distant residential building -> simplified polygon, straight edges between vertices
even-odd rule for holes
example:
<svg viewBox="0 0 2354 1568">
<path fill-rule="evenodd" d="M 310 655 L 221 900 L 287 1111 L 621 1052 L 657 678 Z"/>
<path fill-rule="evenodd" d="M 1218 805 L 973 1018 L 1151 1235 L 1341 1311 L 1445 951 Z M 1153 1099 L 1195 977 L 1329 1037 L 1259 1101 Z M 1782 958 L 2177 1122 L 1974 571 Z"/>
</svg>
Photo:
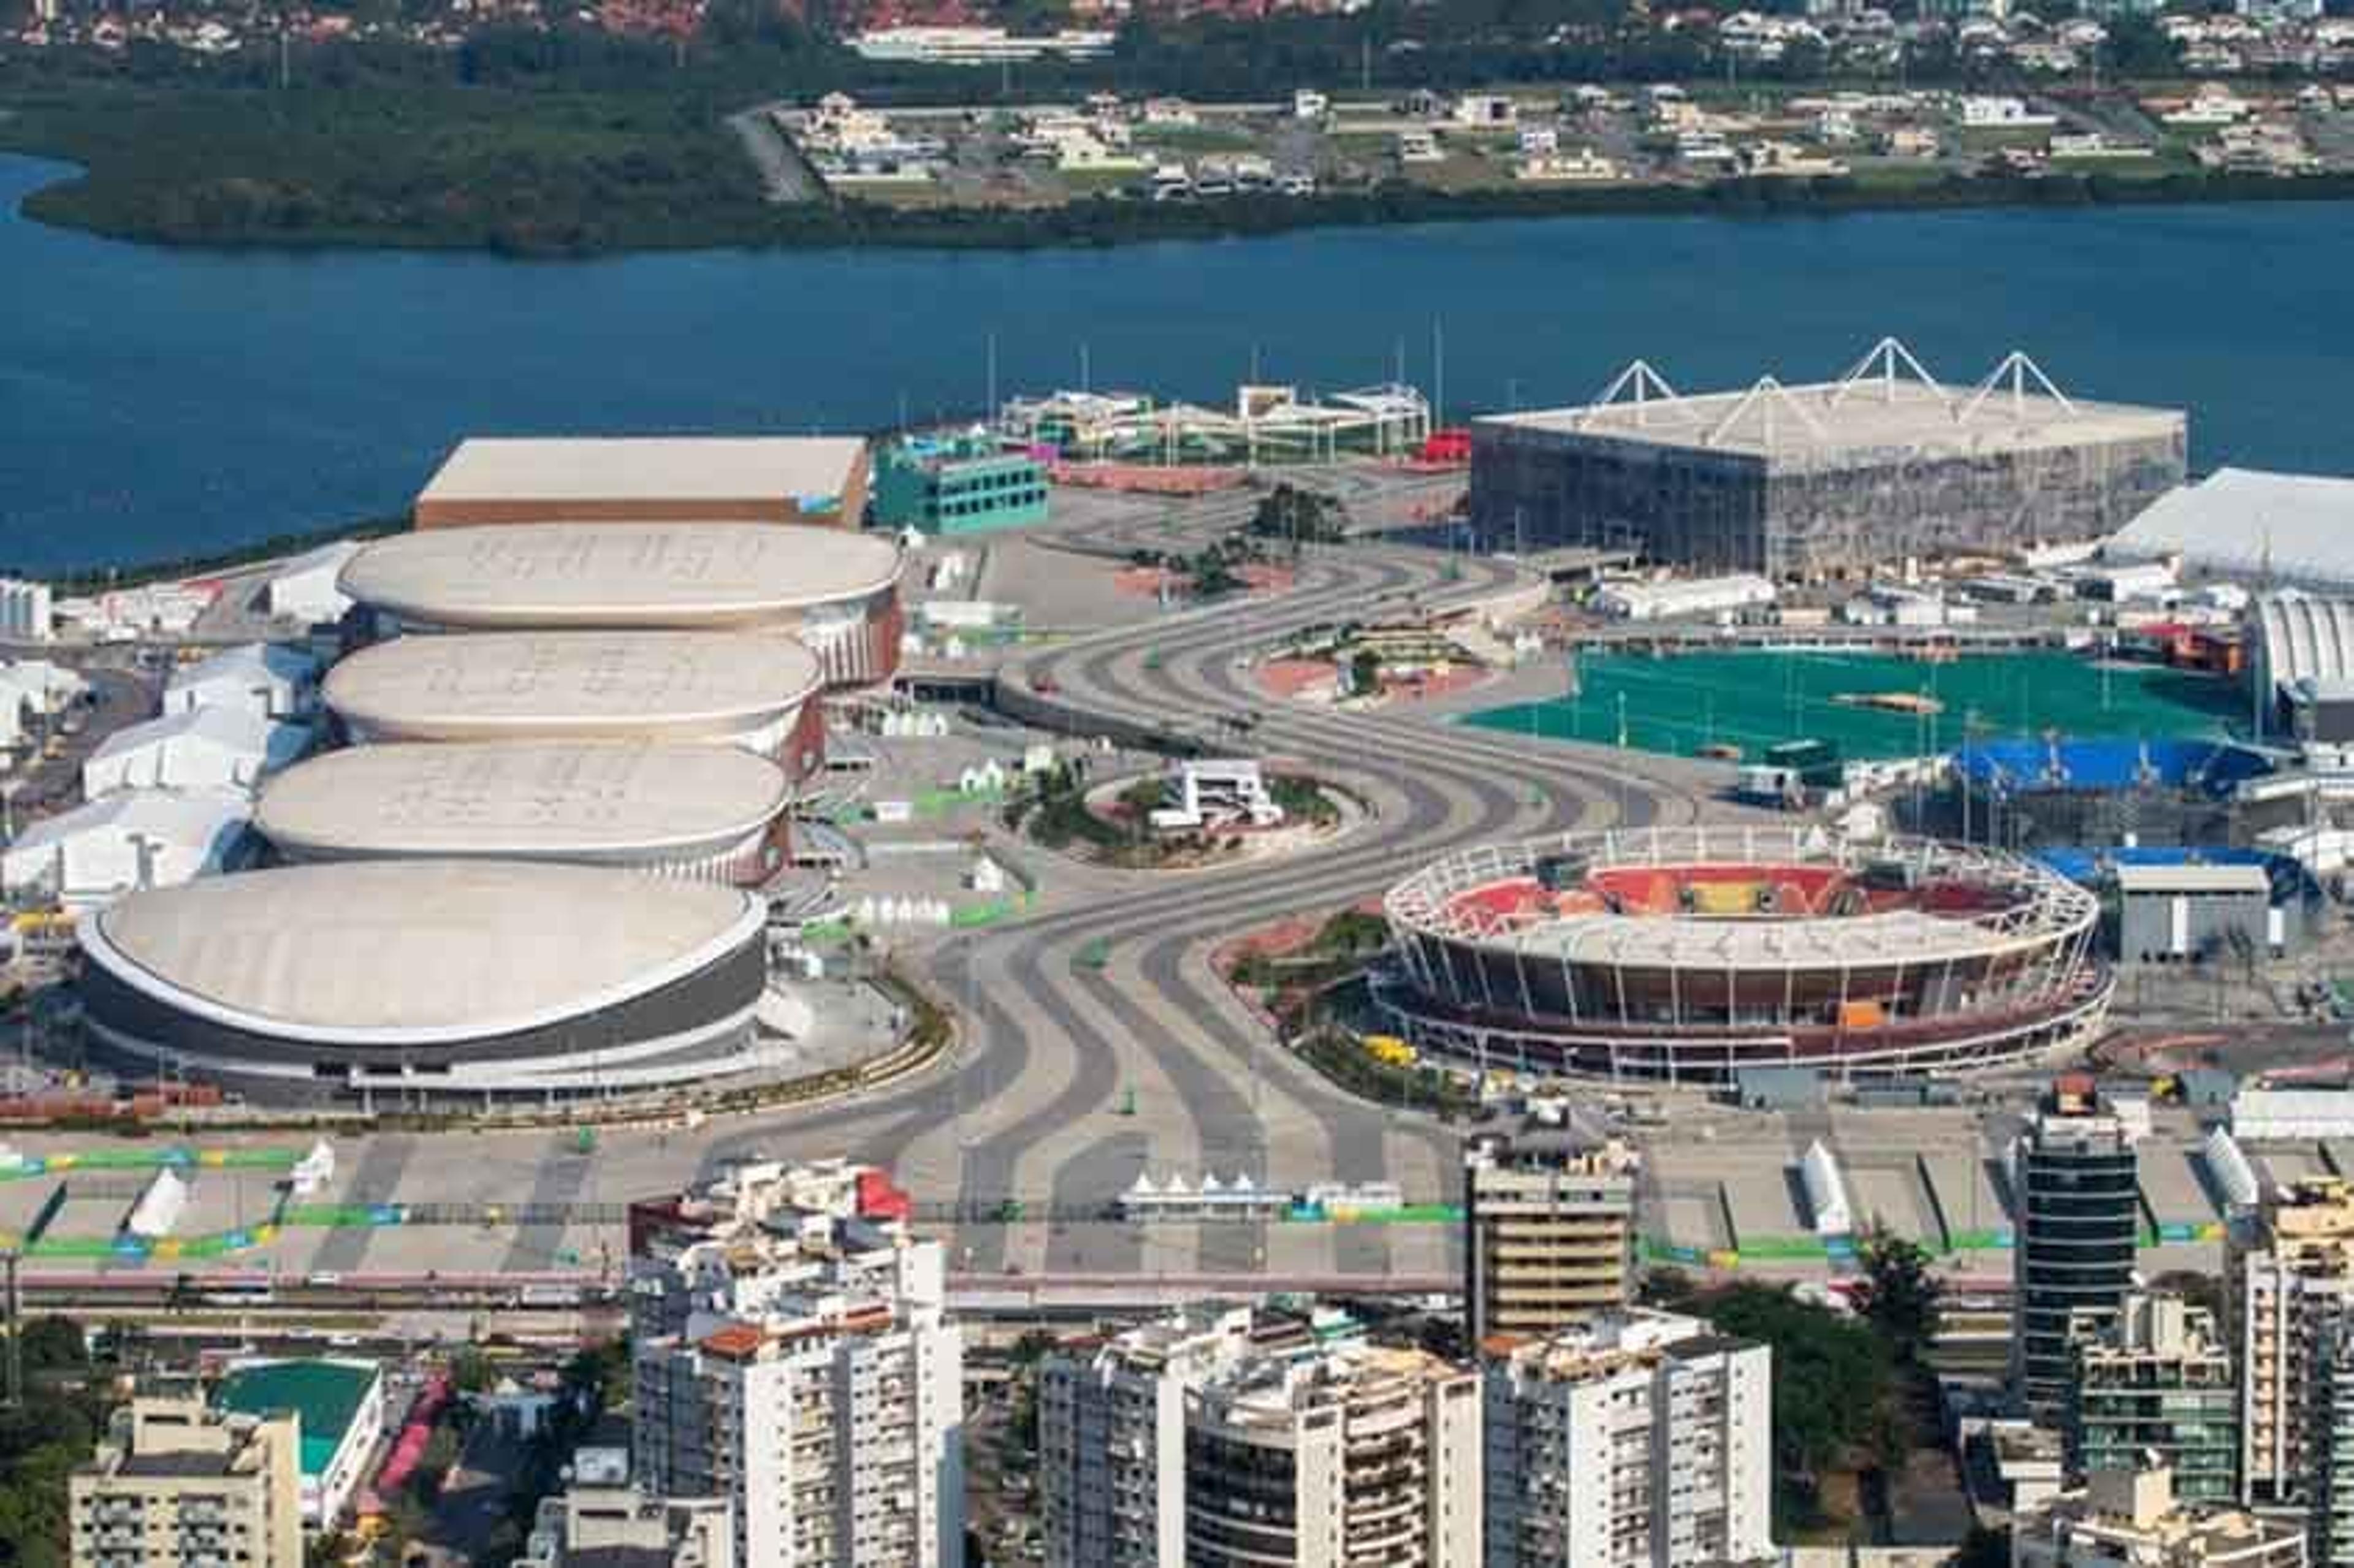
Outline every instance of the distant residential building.
<svg viewBox="0 0 2354 1568">
<path fill-rule="evenodd" d="M 732 1509 L 725 1499 L 670 1499 L 650 1497 L 628 1486 L 581 1485 L 577 1482 L 568 1492 L 541 1500 L 525 1552 L 514 1561 L 513 1568 L 737 1568 Z"/>
<path fill-rule="evenodd" d="M 2171 1295 L 2137 1294 L 2128 1298 L 2107 1328 L 2078 1340 L 2076 1370 L 2067 1433 L 2074 1467 L 2081 1473 L 2137 1467 L 2154 1457 L 2170 1469 L 2175 1496 L 2190 1503 L 2229 1503 L 2238 1499 L 2239 1396 L 2231 1353 L 2210 1313 Z"/>
<path fill-rule="evenodd" d="M 2012 1529 L 2013 1568 L 2304 1568 L 2308 1557 L 2303 1523 L 2175 1500 L 2170 1474 L 2163 1466 L 2141 1470 L 2105 1470 L 2093 1473 L 2083 1489 L 2064 1494 L 2041 1511 L 2017 1519 Z"/>
<path fill-rule="evenodd" d="M 216 1413 L 196 1399 L 138 1399 L 120 1413 L 92 1459 L 74 1471 L 69 1483 L 69 1545 L 71 1568 L 200 1568 L 233 1563 L 239 1568 L 301 1568 L 304 1561 L 298 1461 L 299 1423 L 292 1414 L 264 1418 Z"/>
<path fill-rule="evenodd" d="M 376 1362 L 354 1360 L 253 1360 L 233 1367 L 213 1393 L 214 1405 L 227 1413 L 258 1416 L 292 1413 L 300 1422 L 298 1466 L 301 1516 L 306 1527 L 330 1529 L 344 1516 L 384 1429 L 386 1415 L 384 1379 Z"/>
<path fill-rule="evenodd" d="M 2012 1388 L 2032 1418 L 2055 1426 L 2064 1418 L 2073 1372 L 2073 1336 L 2103 1330 L 2115 1318 L 2132 1286 L 2140 1211 L 2137 1160 L 2130 1135 L 2119 1118 L 2101 1104 L 2090 1076 L 2070 1074 L 2053 1084 L 2024 1135 L 2012 1147 L 2018 1214 L 2013 1255 L 2016 1324 L 2011 1354 Z"/>
<path fill-rule="evenodd" d="M 1093 1353 L 1050 1356 L 1040 1375 L 1040 1491 L 1048 1563 L 1068 1568 L 1181 1563 L 1198 1565 L 1391 1563 L 1405 1568 L 1477 1564 L 1481 1555 L 1480 1399 L 1477 1375 L 1424 1352 L 1367 1346 L 1337 1314 L 1307 1318 L 1203 1307 L 1118 1336 Z"/>
<path fill-rule="evenodd" d="M 931 535 L 968 534 L 1044 523 L 1048 515 L 1048 494 L 1044 467 L 1027 452 L 1005 450 L 985 438 L 910 438 L 885 446 L 877 459 L 872 505 L 875 521 L 895 529 L 914 528 Z"/>
<path fill-rule="evenodd" d="M 1772 1369 L 1768 1347 L 1718 1335 L 1700 1319 L 1640 1310 L 1606 1315 L 1585 1327 L 1508 1345 L 1492 1339 L 1485 1375 L 1486 1563 L 1492 1568 L 1544 1563 L 1556 1568 L 1690 1568 L 1771 1559 Z"/>
<path fill-rule="evenodd" d="M 1026 37 L 1011 35 L 1002 27 L 951 26 L 901 26 L 871 30 L 850 38 L 851 47 L 865 59 L 955 66 L 983 66 L 1026 62 L 1053 56 L 1074 61 L 1099 58 L 1110 53 L 1115 35 L 1108 30 L 1061 29 L 1055 33 Z"/>
<path fill-rule="evenodd" d="M 749 1568 L 959 1568 L 964 1533 L 960 1330 L 945 1316 L 945 1258 L 938 1242 L 917 1240 L 907 1228 L 907 1201 L 879 1170 L 833 1160 L 802 1166 L 763 1161 L 737 1168 L 684 1198 L 631 1204 L 630 1224 L 635 1478 L 652 1495 L 726 1499 L 734 1510 L 735 1560 Z"/>
<path fill-rule="evenodd" d="M 1465 1147 L 1465 1313 L 1470 1345 L 1499 1333 L 1534 1335 L 1574 1325 L 1627 1305 L 1631 1296 L 1634 1239 L 1633 1211 L 1638 1157 L 1630 1147 L 1566 1116 L 1531 1115 L 1508 1127 L 1478 1130 Z"/>
<path fill-rule="evenodd" d="M 2258 1506 L 2294 1505 L 2306 1499 L 2313 1467 L 2307 1434 L 2317 1393 L 2316 1350 L 2325 1330 L 2354 1303 L 2354 1186 L 2330 1176 L 2297 1181 L 2266 1192 L 2259 1208 L 2233 1228 L 2226 1252 L 2227 1317 L 2236 1345 L 2241 1377 L 2240 1464 L 2243 1499 Z"/>
</svg>

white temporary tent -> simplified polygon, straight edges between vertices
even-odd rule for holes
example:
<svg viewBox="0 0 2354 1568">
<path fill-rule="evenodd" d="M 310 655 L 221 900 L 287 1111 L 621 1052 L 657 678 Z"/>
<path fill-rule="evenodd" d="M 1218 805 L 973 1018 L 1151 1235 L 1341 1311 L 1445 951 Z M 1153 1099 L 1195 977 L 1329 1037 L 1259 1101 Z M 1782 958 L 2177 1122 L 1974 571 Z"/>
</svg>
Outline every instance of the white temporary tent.
<svg viewBox="0 0 2354 1568">
<path fill-rule="evenodd" d="M 162 705 L 166 715 L 200 707 L 238 707 L 264 718 L 289 718 L 307 713 L 314 706 L 322 661 L 304 650 L 282 644 L 256 642 L 229 647 L 175 674 L 166 686 Z"/>
<path fill-rule="evenodd" d="M 2105 557 L 2121 560 L 2149 560 L 2179 556 L 2192 573 L 2247 578 L 2325 591 L 2354 591 L 2354 479 L 2290 474 L 2225 467 L 2196 483 L 2179 487 L 2158 499 L 2103 546 Z"/>
<path fill-rule="evenodd" d="M 83 793 L 91 800 L 118 789 L 140 788 L 182 789 L 236 788 L 249 790 L 270 774 L 299 758 L 309 744 L 310 732 L 302 726 L 275 722 L 238 708 L 214 707 L 181 711 L 125 728 L 107 737 L 82 765 Z"/>
<path fill-rule="evenodd" d="M 79 910 L 96 907 L 136 888 L 174 885 L 228 868 L 242 857 L 252 804 L 241 792 L 223 789 L 186 791 L 133 789 L 111 794 L 33 825 L 0 853 L 0 881 L 9 895 L 46 897 Z"/>
</svg>

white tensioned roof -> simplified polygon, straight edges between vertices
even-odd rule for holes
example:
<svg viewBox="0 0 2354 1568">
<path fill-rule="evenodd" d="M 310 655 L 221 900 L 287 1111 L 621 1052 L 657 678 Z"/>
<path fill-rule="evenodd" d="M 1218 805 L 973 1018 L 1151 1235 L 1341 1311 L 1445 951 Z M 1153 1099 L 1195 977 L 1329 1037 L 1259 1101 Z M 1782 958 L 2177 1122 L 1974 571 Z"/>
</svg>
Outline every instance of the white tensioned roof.
<svg viewBox="0 0 2354 1568">
<path fill-rule="evenodd" d="M 758 832 L 789 804 L 790 787 L 784 771 L 765 759 L 730 747 L 549 742 L 377 744 L 330 753 L 280 775 L 265 791 L 254 817 L 257 828 L 281 848 L 330 854 L 591 856 L 732 843 Z"/>
<path fill-rule="evenodd" d="M 809 607 L 862 600 L 890 587 L 902 574 L 902 551 L 896 539 L 883 535 L 725 522 L 719 523 L 556 523 L 419 531 L 371 543 L 343 568 L 338 587 L 352 599 L 417 622 L 470 628 L 719 627 L 750 624 Z"/>
<path fill-rule="evenodd" d="M 491 861 L 385 861 L 291 867 L 205 879 L 183 886 L 133 894 L 82 927 L 86 954 L 116 979 L 175 1008 L 238 1028 L 329 1042 L 449 1042 L 520 1032 L 601 1010 L 668 985 L 712 964 L 757 935 L 765 920 L 761 902 L 741 891 L 702 881 L 655 879 L 630 871 Z"/>
<path fill-rule="evenodd" d="M 47 848 L 89 834 L 102 832 L 146 837 L 196 851 L 217 854 L 243 831 L 253 807 L 242 790 L 206 789 L 186 790 L 141 789 L 115 791 L 31 825 L 5 848 L 10 854 Z"/>
<path fill-rule="evenodd" d="M 649 438 L 470 439 L 461 443 L 434 475 L 419 498 L 420 503 L 614 501 L 716 502 L 780 497 L 838 499 L 845 491 L 866 450 L 861 439 L 833 437 Z"/>
<path fill-rule="evenodd" d="M 819 662 L 800 641 L 777 634 L 660 631 L 572 632 L 457 633 L 403 636 L 355 653 L 331 670 L 324 686 L 327 704 L 345 718 L 385 735 L 517 734 L 535 729 L 550 736 L 588 726 L 675 728 L 744 724 L 796 708 L 818 689 Z"/>
<path fill-rule="evenodd" d="M 2297 475 L 2228 468 L 2161 496 L 2106 543 L 2104 554 L 2130 559 L 2153 559 L 2179 554 L 2188 567 L 2202 572 L 2337 591 L 2354 591 L 2354 479 Z"/>
<path fill-rule="evenodd" d="M 1447 939 L 1568 961 L 1713 970 L 1932 963 L 2043 945 L 2088 929 L 2099 912 L 2095 896 L 2036 863 L 2000 853 L 1920 840 L 1853 846 L 1812 828 L 1696 827 L 1582 833 L 1460 852 L 1431 864 L 1392 888 L 1384 901 L 1392 926 Z M 1465 916 L 1452 906 L 1461 894 L 1533 874 L 1538 857 L 1556 853 L 1585 857 L 1594 868 L 1745 864 L 1838 866 L 1852 872 L 1873 861 L 1895 860 L 1968 883 L 2019 888 L 2022 896 L 2006 908 L 1972 916 L 1934 916 L 1908 908 L 1851 916 L 1733 918 L 1597 913 L 1496 923 Z"/>
</svg>

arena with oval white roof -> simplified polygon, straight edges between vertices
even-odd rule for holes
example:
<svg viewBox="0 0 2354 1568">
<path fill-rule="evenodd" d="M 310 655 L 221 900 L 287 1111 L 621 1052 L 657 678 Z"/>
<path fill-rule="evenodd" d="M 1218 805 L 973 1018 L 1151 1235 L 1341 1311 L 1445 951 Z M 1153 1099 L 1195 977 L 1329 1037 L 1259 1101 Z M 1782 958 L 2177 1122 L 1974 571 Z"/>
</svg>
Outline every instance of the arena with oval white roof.
<svg viewBox="0 0 2354 1568">
<path fill-rule="evenodd" d="M 146 1073 L 164 1065 L 279 1098 L 378 1094 L 575 1094 L 620 1091 L 695 1081 L 744 1068 L 766 987 L 765 904 L 751 893 L 720 885 L 575 865 L 433 860 L 281 867 L 133 894 L 80 925 L 86 1024 L 99 1053 Z"/>
<path fill-rule="evenodd" d="M 341 590 L 394 630 L 755 630 L 797 636 L 818 656 L 829 686 L 863 685 L 889 678 L 896 667 L 903 624 L 898 595 L 905 554 L 888 535 L 737 522 L 558 522 L 422 531 L 375 540 L 346 563 L 338 580 Z"/>
<path fill-rule="evenodd" d="M 817 660 L 794 639 L 749 633 L 657 631 L 567 631 L 404 636 L 364 649 L 335 664 L 324 683 L 325 700 L 355 741 L 613 741 L 733 745 L 779 762 L 796 780 L 806 777 L 822 759 L 823 725 Z"/>
<path fill-rule="evenodd" d="M 1430 1049 L 1486 1069 L 1720 1083 L 1745 1066 L 1795 1065 L 1863 1075 L 1986 1066 L 2089 1042 L 2103 1028 L 2114 979 L 2093 951 L 2099 910 L 2094 895 L 2037 863 L 1999 852 L 1918 839 L 1858 843 L 1813 828 L 1700 826 L 1586 833 L 1458 852 L 1394 886 L 1384 905 L 1400 963 L 1375 991 L 1394 1026 Z"/>
<path fill-rule="evenodd" d="M 659 874 L 757 885 L 787 863 L 790 781 L 776 764 L 734 747 L 561 742 L 479 743 L 396 743 L 354 747 L 323 756 L 276 777 L 261 797 L 253 822 L 281 857 L 291 863 L 421 858 L 504 859 L 607 865 Z"/>
</svg>

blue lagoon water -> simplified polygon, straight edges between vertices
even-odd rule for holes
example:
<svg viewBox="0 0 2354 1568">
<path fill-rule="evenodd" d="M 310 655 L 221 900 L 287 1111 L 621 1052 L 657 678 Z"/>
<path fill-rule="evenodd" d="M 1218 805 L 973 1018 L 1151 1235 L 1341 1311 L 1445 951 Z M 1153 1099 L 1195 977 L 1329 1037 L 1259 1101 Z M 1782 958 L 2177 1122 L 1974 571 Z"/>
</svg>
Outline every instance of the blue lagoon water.
<svg viewBox="0 0 2354 1568">
<path fill-rule="evenodd" d="M 2190 408 L 2194 461 L 2354 472 L 2346 390 L 2354 323 L 2354 206 L 2337 204 L 1760 219 L 1578 218 L 1307 233 L 1274 238 L 1025 254 L 699 252 L 565 263 L 413 253 L 218 253 L 139 247 L 42 227 L 17 213 L 23 195 L 70 172 L 54 163 L 0 159 L 0 566 L 35 569 L 185 555 L 401 510 L 441 454 L 462 434 L 869 429 L 983 406 L 992 334 L 1002 392 L 1091 383 L 1223 400 L 1256 361 L 1262 376 L 1329 391 L 1405 373 L 1430 383 L 1434 323 L 1443 323 L 1447 412 L 1583 400 L 1638 355 L 1685 388 L 1835 374 L 1882 334 L 1898 334 L 1946 378 L 1972 380 L 2011 346 L 2025 346 L 2070 391 Z"/>
</svg>

